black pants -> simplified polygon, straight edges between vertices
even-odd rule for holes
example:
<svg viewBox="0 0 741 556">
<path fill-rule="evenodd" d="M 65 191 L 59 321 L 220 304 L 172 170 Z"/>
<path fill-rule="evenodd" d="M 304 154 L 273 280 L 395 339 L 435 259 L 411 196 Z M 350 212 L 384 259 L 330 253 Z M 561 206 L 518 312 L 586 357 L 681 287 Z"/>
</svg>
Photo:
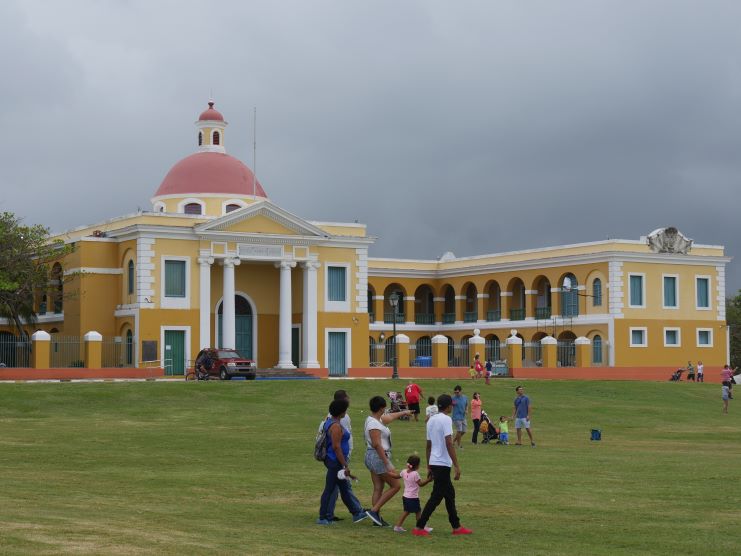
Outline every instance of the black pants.
<svg viewBox="0 0 741 556">
<path fill-rule="evenodd" d="M 473 419 L 473 425 L 474 425 L 472 437 L 472 442 L 473 444 L 477 444 L 477 440 L 480 426 L 481 419 Z"/>
<path fill-rule="evenodd" d="M 420 529 L 424 528 L 430 517 L 442 500 L 444 499 L 449 521 L 454 530 L 460 527 L 460 521 L 457 512 L 455 502 L 455 491 L 451 479 L 451 468 L 444 466 L 430 466 L 433 476 L 433 487 L 431 495 L 423 510 L 420 518 L 417 522 L 416 527 Z"/>
</svg>

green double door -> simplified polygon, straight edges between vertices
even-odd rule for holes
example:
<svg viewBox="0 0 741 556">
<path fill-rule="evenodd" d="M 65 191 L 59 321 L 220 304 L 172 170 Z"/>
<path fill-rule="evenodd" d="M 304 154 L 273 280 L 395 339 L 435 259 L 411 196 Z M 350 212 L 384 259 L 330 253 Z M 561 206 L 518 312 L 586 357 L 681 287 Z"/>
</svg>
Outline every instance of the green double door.
<svg viewBox="0 0 741 556">
<path fill-rule="evenodd" d="M 235 331 L 236 349 L 242 356 L 248 359 L 253 359 L 252 333 L 253 329 L 253 322 L 252 315 L 236 315 L 235 320 Z M 218 338 L 217 347 L 223 347 L 223 315 L 218 313 Z"/>
<path fill-rule="evenodd" d="M 347 376 L 347 334 L 344 332 L 328 332 L 328 365 L 329 376 Z"/>
<path fill-rule="evenodd" d="M 170 376 L 183 375 L 185 371 L 185 331 L 179 330 L 165 330 L 164 337 L 164 359 L 163 363 L 165 371 L 165 375 Z"/>
</svg>

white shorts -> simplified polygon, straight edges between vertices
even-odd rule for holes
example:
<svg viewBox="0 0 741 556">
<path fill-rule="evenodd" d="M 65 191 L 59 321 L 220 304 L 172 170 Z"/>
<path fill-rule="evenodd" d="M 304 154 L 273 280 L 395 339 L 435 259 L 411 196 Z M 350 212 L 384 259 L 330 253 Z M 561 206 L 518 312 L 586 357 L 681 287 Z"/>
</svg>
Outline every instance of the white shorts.
<svg viewBox="0 0 741 556">
<path fill-rule="evenodd" d="M 530 423 L 529 419 L 525 418 L 516 418 L 515 421 L 515 428 L 518 429 L 523 429 L 521 428 L 529 429 L 530 427 Z"/>
</svg>

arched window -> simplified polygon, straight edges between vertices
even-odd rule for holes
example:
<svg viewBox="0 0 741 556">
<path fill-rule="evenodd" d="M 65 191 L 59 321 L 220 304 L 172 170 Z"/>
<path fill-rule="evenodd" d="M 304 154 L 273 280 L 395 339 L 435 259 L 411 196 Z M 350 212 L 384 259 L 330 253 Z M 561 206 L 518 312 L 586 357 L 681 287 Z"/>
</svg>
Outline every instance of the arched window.
<svg viewBox="0 0 741 556">
<path fill-rule="evenodd" d="M 202 132 L 199 131 L 198 138 L 198 145 L 201 146 L 202 144 L 203 137 Z"/>
<path fill-rule="evenodd" d="M 52 268 L 51 275 L 51 282 L 54 286 L 53 301 L 53 309 L 54 313 L 58 314 L 63 312 L 63 299 L 64 295 L 63 288 L 63 271 L 60 263 L 55 263 Z"/>
<path fill-rule="evenodd" d="M 602 339 L 600 335 L 595 335 L 592 342 L 592 364 L 602 364 L 603 360 Z"/>
<path fill-rule="evenodd" d="M 229 213 L 233 211 L 238 210 L 243 207 L 237 204 L 227 204 L 225 210 L 226 213 Z"/>
<path fill-rule="evenodd" d="M 592 293 L 593 299 L 593 306 L 602 306 L 602 291 L 601 280 L 597 277 L 593 282 L 593 289 Z"/>
<path fill-rule="evenodd" d="M 575 317 L 579 315 L 578 292 L 578 283 L 575 276 L 572 274 L 568 274 L 563 278 L 561 295 L 562 305 L 562 317 Z"/>
<path fill-rule="evenodd" d="M 416 357 L 431 357 L 432 355 L 431 338 L 428 336 L 423 336 L 416 341 Z"/>
<path fill-rule="evenodd" d="M 202 208 L 200 204 L 196 203 L 189 203 L 185 205 L 184 209 L 184 213 L 187 214 L 193 214 L 198 215 L 202 214 Z"/>
<path fill-rule="evenodd" d="M 220 135 L 218 131 L 214 131 L 212 137 L 212 144 L 215 145 L 220 145 Z"/>
<path fill-rule="evenodd" d="M 126 334 L 126 365 L 133 365 L 133 335 L 131 330 L 128 330 Z"/>
<path fill-rule="evenodd" d="M 135 273 L 135 266 L 133 260 L 129 260 L 128 267 L 127 281 L 128 283 L 127 293 L 130 295 L 134 293 Z"/>
</svg>

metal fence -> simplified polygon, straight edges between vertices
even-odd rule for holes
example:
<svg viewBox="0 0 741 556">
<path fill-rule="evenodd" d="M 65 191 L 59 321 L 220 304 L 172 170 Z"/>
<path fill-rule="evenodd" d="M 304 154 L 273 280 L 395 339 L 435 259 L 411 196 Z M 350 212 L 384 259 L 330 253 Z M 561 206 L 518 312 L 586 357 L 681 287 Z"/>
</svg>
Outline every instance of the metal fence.
<svg viewBox="0 0 741 556">
<path fill-rule="evenodd" d="M 574 367 L 576 364 L 576 347 L 573 341 L 558 341 L 557 346 L 557 359 L 559 367 Z"/>
<path fill-rule="evenodd" d="M 104 338 L 101 345 L 102 353 L 102 368 L 121 367 L 134 367 L 134 338 L 129 343 L 121 337 L 114 337 L 112 338 Z"/>
<path fill-rule="evenodd" d="M 472 364 L 470 356 L 469 344 L 458 344 L 448 343 L 448 363 L 449 367 L 468 367 Z"/>
<path fill-rule="evenodd" d="M 392 360 L 390 356 L 392 355 L 392 350 L 388 350 L 388 354 L 385 343 L 378 343 L 372 342 L 369 346 L 369 361 L 371 367 L 388 367 L 392 366 Z"/>
<path fill-rule="evenodd" d="M 61 368 L 84 367 L 84 363 L 82 353 L 82 341 L 80 337 L 74 336 L 67 336 L 51 335 L 50 350 L 51 350 L 50 359 L 51 368 Z"/>
<path fill-rule="evenodd" d="M 541 367 L 543 364 L 543 349 L 541 344 L 538 340 L 534 342 L 523 342 L 523 354 L 522 367 Z"/>
<path fill-rule="evenodd" d="M 0 366 L 7 367 L 26 368 L 31 366 L 31 344 L 30 340 L 3 333 L 0 337 Z"/>
</svg>

